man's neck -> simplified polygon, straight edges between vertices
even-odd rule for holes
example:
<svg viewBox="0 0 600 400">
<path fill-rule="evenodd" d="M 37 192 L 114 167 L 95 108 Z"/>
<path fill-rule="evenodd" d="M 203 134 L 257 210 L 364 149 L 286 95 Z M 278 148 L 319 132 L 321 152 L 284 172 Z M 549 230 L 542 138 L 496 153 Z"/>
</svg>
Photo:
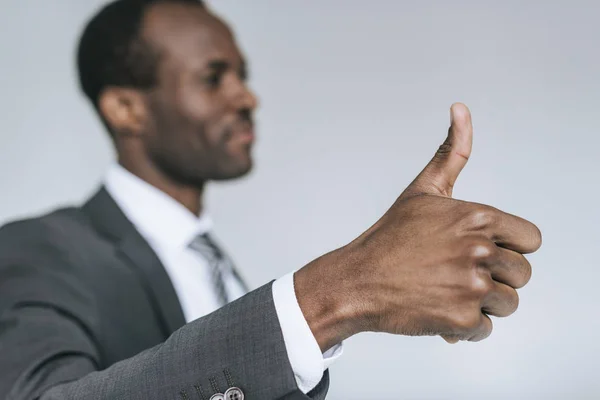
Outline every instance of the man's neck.
<svg viewBox="0 0 600 400">
<path fill-rule="evenodd" d="M 198 217 L 202 211 L 202 197 L 204 185 L 199 186 L 194 186 L 182 184 L 173 180 L 161 171 L 155 168 L 149 167 L 141 167 L 132 163 L 129 163 L 122 159 L 119 159 L 119 164 L 131 173 L 165 193 L 181 204 L 192 213 Z"/>
</svg>

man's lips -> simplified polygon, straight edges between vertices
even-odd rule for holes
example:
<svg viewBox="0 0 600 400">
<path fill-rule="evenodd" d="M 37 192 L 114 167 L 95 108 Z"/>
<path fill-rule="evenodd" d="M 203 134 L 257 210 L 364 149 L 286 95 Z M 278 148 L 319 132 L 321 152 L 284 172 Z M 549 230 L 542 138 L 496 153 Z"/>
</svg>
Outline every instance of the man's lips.
<svg viewBox="0 0 600 400">
<path fill-rule="evenodd" d="M 234 140 L 249 143 L 255 140 L 255 134 L 253 126 L 249 125 L 247 126 L 241 127 L 233 130 L 232 133 L 231 139 Z"/>
</svg>

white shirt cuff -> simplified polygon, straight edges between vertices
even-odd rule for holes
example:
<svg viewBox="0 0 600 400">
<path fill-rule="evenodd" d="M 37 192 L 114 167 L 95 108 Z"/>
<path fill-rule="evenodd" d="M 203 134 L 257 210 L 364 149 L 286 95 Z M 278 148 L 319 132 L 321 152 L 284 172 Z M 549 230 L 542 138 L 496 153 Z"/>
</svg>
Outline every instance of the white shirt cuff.
<svg viewBox="0 0 600 400">
<path fill-rule="evenodd" d="M 318 344 L 301 310 L 295 294 L 293 272 L 275 281 L 272 286 L 273 298 L 289 359 L 298 388 L 305 394 L 314 388 L 321 381 L 324 371 L 343 354 L 343 343 L 339 343 L 322 354 Z"/>
</svg>

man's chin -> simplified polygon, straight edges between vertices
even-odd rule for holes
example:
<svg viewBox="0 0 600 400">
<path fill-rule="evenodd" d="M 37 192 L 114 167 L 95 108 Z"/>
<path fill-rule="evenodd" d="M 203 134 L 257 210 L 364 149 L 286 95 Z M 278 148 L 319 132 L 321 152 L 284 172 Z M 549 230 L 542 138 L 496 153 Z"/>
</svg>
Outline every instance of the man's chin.
<svg viewBox="0 0 600 400">
<path fill-rule="evenodd" d="M 222 169 L 217 175 L 211 179 L 217 181 L 231 180 L 241 178 L 247 175 L 251 172 L 253 167 L 253 163 L 252 159 L 248 157 L 244 160 L 240 160 L 236 163 L 232 163 L 225 168 Z"/>
</svg>

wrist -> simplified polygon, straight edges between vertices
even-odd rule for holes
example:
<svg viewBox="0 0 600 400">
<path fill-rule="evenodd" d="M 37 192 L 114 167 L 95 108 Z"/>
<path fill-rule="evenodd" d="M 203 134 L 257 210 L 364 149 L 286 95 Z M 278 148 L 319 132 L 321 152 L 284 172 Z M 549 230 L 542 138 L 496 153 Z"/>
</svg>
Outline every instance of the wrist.
<svg viewBox="0 0 600 400">
<path fill-rule="evenodd" d="M 294 274 L 294 281 L 295 293 L 302 312 L 322 352 L 327 350 L 351 336 L 363 330 L 365 317 L 361 311 L 361 307 L 355 307 L 355 294 L 347 286 L 347 281 L 344 277 L 344 270 L 340 253 L 344 249 L 340 249 L 318 258 L 305 266 Z"/>
</svg>

